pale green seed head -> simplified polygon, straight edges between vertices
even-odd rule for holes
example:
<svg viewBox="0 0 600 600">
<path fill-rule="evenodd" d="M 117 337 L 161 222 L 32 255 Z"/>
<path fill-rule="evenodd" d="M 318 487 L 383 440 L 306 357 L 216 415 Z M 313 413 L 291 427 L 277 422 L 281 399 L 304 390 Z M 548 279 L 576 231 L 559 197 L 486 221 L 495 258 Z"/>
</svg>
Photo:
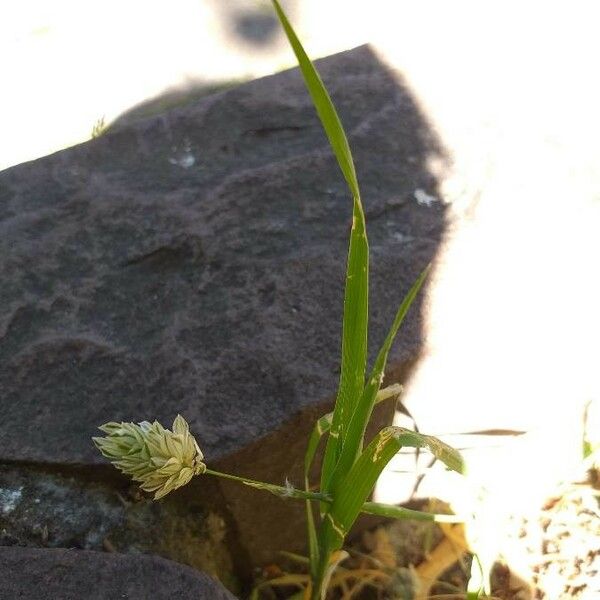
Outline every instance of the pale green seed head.
<svg viewBox="0 0 600 600">
<path fill-rule="evenodd" d="M 104 456 L 110 460 L 115 467 L 138 482 L 143 490 L 155 493 L 154 498 L 158 499 L 189 482 L 193 476 L 203 473 L 207 466 L 202 462 L 203 456 L 194 437 L 190 434 L 188 424 L 182 416 L 178 415 L 173 422 L 172 431 L 166 429 L 156 421 L 152 423 L 145 421 L 139 423 L 113 422 L 107 423 L 98 428 L 107 436 L 92 438 L 96 446 Z"/>
</svg>

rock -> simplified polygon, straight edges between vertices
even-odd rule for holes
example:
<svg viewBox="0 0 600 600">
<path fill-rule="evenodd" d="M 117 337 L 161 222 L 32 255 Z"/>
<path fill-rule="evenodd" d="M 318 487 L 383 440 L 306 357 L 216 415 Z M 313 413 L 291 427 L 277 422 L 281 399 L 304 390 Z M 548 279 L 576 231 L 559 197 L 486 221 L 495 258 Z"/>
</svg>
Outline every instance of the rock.
<svg viewBox="0 0 600 600">
<path fill-rule="evenodd" d="M 130 123 L 87 143 L 0 173 L 0 383 L 3 418 L 0 422 L 0 462 L 38 465 L 49 471 L 81 466 L 90 477 L 105 480 L 104 461 L 89 441 L 99 424 L 112 420 L 158 419 L 168 425 L 178 412 L 188 420 L 211 466 L 283 484 L 286 477 L 298 485 L 307 433 L 315 419 L 330 408 L 338 377 L 343 284 L 351 208 L 349 196 L 297 71 L 289 71 L 217 94 L 158 116 Z M 406 89 L 366 46 L 318 62 L 349 134 L 363 191 L 372 255 L 370 356 L 374 355 L 404 294 L 424 266 L 434 257 L 447 223 L 431 164 L 445 162 L 445 152 Z M 249 566 L 273 559 L 277 550 L 303 548 L 303 506 L 226 483 L 214 495 L 235 540 L 235 561 Z M 418 357 L 421 346 L 421 306 L 416 303 L 391 356 L 389 378 L 402 379 Z M 376 420 L 378 427 L 391 417 L 389 405 Z"/>
<path fill-rule="evenodd" d="M 158 557 L 60 549 L 43 549 L 12 547 L 0 548 L 0 577 L 2 581 L 2 594 L 4 598 L 22 598 L 26 600 L 78 600 L 82 598 L 93 600 L 111 600 L 151 598 L 155 599 L 234 600 L 234 596 L 213 579 L 192 569 Z"/>
<path fill-rule="evenodd" d="M 241 582 L 234 572 L 231 542 L 227 540 L 227 528 L 220 506 L 224 501 L 213 480 L 205 480 L 202 487 L 192 486 L 162 502 L 155 502 L 141 494 L 134 484 L 115 477 L 110 472 L 100 478 L 96 473 L 90 474 L 81 469 L 63 469 L 59 472 L 48 468 L 0 465 L 0 545 L 37 546 L 52 548 L 62 548 L 156 554 L 196 568 L 220 579 L 230 590 L 239 591 Z"/>
</svg>

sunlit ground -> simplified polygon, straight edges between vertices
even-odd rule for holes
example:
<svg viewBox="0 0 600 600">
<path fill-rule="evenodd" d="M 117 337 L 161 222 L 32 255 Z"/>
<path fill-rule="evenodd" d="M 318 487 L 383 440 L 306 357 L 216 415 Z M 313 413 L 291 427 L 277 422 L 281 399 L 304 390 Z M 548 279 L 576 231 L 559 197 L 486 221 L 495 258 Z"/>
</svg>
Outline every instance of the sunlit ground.
<svg viewBox="0 0 600 600">
<path fill-rule="evenodd" d="M 0 122 L 3 143 L 0 149 L 0 169 L 32 159 L 89 139 L 94 124 L 103 117 L 109 123 L 130 108 L 167 90 L 250 79 L 275 72 L 294 64 L 268 3 L 260 0 L 173 0 L 82 2 L 74 0 L 23 0 L 5 8 L 0 23 L 0 52 L 4 58 Z M 367 39 L 368 23 L 375 16 L 357 1 L 355 14 L 348 14 L 331 36 L 327 30 L 342 3 L 316 0 L 291 0 L 284 2 L 313 55 L 322 56 L 362 43 Z"/>
<path fill-rule="evenodd" d="M 509 556 L 506 522 L 538 512 L 561 484 L 580 478 L 584 406 L 592 401 L 589 434 L 596 442 L 600 436 L 598 356 L 600 334 L 598 281 L 600 184 L 597 60 L 599 53 L 596 3 L 418 2 L 291 0 L 284 2 L 311 56 L 317 57 L 369 42 L 385 65 L 402 77 L 448 150 L 450 163 L 429 165 L 442 182 L 438 199 L 449 207 L 448 241 L 443 247 L 429 288 L 426 315 L 427 348 L 403 399 L 422 431 L 439 435 L 464 450 L 473 475 L 465 482 L 419 465 L 426 474 L 417 493 L 447 499 L 457 511 L 478 511 L 480 517 L 466 534 L 489 562 L 501 551 L 523 571 L 527 562 L 514 547 Z M 90 138 L 94 125 L 102 119 L 109 124 L 133 107 L 168 91 L 192 88 L 203 90 L 272 73 L 294 64 L 266 3 L 243 0 L 105 1 L 101 3 L 23 0 L 5 9 L 0 25 L 3 84 L 0 106 L 0 169 L 36 158 Z M 377 491 L 378 500 L 403 501 L 412 493 L 414 458 L 401 456 L 391 464 Z M 483 430 L 510 430 L 514 435 L 473 435 Z M 561 598 L 546 590 L 548 600 Z"/>
</svg>

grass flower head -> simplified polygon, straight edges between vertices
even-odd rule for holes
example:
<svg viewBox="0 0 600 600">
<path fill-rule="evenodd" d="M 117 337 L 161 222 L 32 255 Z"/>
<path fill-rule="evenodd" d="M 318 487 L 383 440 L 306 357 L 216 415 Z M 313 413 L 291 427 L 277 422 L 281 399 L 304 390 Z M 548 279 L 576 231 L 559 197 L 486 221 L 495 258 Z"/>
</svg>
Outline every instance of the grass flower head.
<svg viewBox="0 0 600 600">
<path fill-rule="evenodd" d="M 95 444 L 102 454 L 112 462 L 114 466 L 140 484 L 142 490 L 155 493 L 154 499 L 158 499 L 189 482 L 193 476 L 205 473 L 206 465 L 202 462 L 203 455 L 195 439 L 190 433 L 188 424 L 182 416 L 178 415 L 173 422 L 172 431 L 164 428 L 157 420 L 152 423 L 144 421 L 137 424 L 130 422 L 109 422 L 98 428 L 107 436 L 92 438 Z"/>
</svg>

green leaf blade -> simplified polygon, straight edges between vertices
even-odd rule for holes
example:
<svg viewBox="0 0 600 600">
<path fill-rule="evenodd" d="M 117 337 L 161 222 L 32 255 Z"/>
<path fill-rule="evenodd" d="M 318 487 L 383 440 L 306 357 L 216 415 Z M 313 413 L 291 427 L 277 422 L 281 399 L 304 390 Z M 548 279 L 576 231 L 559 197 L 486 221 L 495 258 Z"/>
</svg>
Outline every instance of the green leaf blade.
<svg viewBox="0 0 600 600">
<path fill-rule="evenodd" d="M 330 430 L 332 422 L 333 414 L 331 413 L 327 413 L 318 419 L 314 426 L 310 436 L 305 456 L 304 465 L 304 474 L 306 479 L 309 477 L 312 464 L 320 441 L 323 435 L 327 434 Z"/>
<path fill-rule="evenodd" d="M 379 389 L 382 382 L 389 352 L 399 329 L 422 286 L 429 272 L 429 265 L 420 275 L 404 298 L 398 309 L 391 327 L 379 352 L 366 384 L 359 400 L 356 404 L 348 426 L 334 476 L 334 480 L 339 483 L 355 462 L 357 456 L 362 450 L 366 427 L 370 419 Z"/>
<path fill-rule="evenodd" d="M 327 554 L 340 548 L 344 538 L 353 524 L 376 483 L 377 479 L 392 457 L 404 446 L 430 449 L 433 455 L 451 469 L 461 473 L 465 473 L 465 466 L 461 454 L 437 438 L 399 427 L 392 426 L 382 429 L 361 454 L 341 483 L 323 523 L 322 542 Z"/>
<path fill-rule="evenodd" d="M 354 198 L 359 197 L 359 187 L 351 151 L 341 122 L 329 95 L 318 73 L 303 47 L 277 0 L 272 0 L 274 7 L 290 44 L 298 61 L 304 79 L 312 100 L 343 174 Z"/>
<path fill-rule="evenodd" d="M 305 500 L 305 507 L 307 519 L 307 527 L 309 550 L 311 577 L 316 577 L 316 570 L 320 561 L 319 555 L 320 555 L 318 538 L 315 523 L 312 504 L 309 500 Z M 309 491 L 308 478 L 305 481 L 305 491 Z"/>
<path fill-rule="evenodd" d="M 321 488 L 328 491 L 340 455 L 354 409 L 363 392 L 364 386 L 367 356 L 368 296 L 368 245 L 366 235 L 364 217 L 360 203 L 355 198 L 354 205 L 353 225 L 351 232 L 347 269 L 342 332 L 342 354 L 340 380 L 330 435 L 327 444 L 322 475 Z"/>
<path fill-rule="evenodd" d="M 341 443 L 353 411 L 353 406 L 359 399 L 364 386 L 367 352 L 368 284 L 369 253 L 364 213 L 354 163 L 346 135 L 340 119 L 328 93 L 317 71 L 305 51 L 277 0 L 272 0 L 276 12 L 298 61 L 305 83 L 341 170 L 350 190 L 353 200 L 352 225 L 347 266 L 342 335 L 342 354 L 340 380 L 330 435 L 327 444 L 322 470 L 321 488 L 324 492 L 329 488 L 334 469 L 341 451 Z"/>
<path fill-rule="evenodd" d="M 310 470 L 321 438 L 330 431 L 332 421 L 333 413 L 327 413 L 317 420 L 313 428 L 305 454 L 304 465 L 304 471 L 305 491 L 310 492 Z M 310 560 L 311 576 L 316 577 L 316 569 L 319 563 L 319 545 L 313 510 L 311 502 L 307 500 L 305 505 L 307 520 L 307 526 Z"/>
<path fill-rule="evenodd" d="M 398 439 L 403 447 L 425 448 L 429 450 L 435 458 L 439 460 L 450 469 L 460 474 L 466 475 L 466 464 L 460 452 L 434 436 L 424 434 L 400 427 L 394 427 Z"/>
<path fill-rule="evenodd" d="M 344 479 L 323 522 L 322 537 L 322 543 L 327 554 L 341 548 L 345 536 L 356 519 L 364 503 L 370 495 L 379 475 L 392 457 L 397 453 L 401 446 L 393 427 L 387 427 L 381 430 L 361 455 Z"/>
<path fill-rule="evenodd" d="M 404 519 L 429 522 L 444 523 L 463 523 L 467 521 L 468 517 L 459 515 L 430 513 L 406 508 L 402 506 L 392 505 L 374 502 L 365 502 L 360 511 L 364 513 L 395 519 Z"/>
</svg>

